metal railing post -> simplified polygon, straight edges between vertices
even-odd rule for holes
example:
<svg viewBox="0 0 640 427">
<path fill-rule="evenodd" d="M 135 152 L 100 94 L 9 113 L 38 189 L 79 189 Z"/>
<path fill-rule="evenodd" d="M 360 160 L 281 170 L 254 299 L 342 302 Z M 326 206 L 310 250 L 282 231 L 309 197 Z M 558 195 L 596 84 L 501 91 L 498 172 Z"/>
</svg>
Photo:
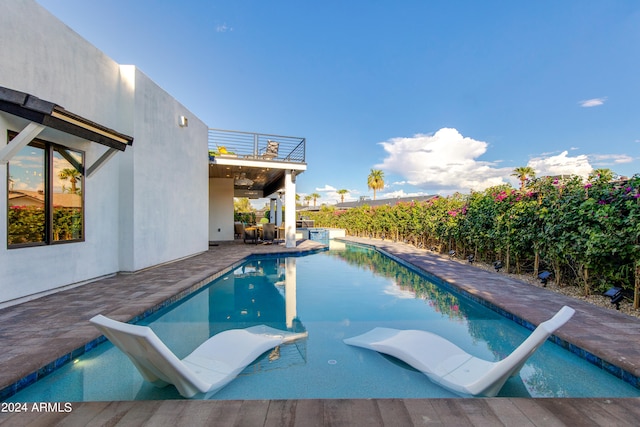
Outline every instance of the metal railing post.
<svg viewBox="0 0 640 427">
<path fill-rule="evenodd" d="M 258 148 L 259 135 L 258 134 L 254 134 L 254 156 L 257 157 L 259 153 Z"/>
</svg>

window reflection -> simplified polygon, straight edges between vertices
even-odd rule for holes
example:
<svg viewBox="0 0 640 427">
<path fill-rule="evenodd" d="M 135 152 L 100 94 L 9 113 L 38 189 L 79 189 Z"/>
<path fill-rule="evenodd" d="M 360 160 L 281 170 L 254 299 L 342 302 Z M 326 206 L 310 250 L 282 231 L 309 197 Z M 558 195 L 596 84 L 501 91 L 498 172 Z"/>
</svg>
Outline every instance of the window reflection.
<svg viewBox="0 0 640 427">
<path fill-rule="evenodd" d="M 8 246 L 13 247 L 53 243 L 67 241 L 82 240 L 84 236 L 83 175 L 84 153 L 36 139 L 25 147 L 9 161 L 8 174 Z M 16 135 L 11 132 L 10 139 Z"/>
<path fill-rule="evenodd" d="M 25 147 L 13 158 L 9 164 L 8 215 L 8 245 L 45 242 L 45 152 L 44 145 L 35 143 Z"/>
<path fill-rule="evenodd" d="M 82 239 L 83 224 L 82 175 L 82 154 L 60 147 L 55 147 L 53 153 L 53 223 L 52 236 L 54 241 L 69 240 Z"/>
</svg>

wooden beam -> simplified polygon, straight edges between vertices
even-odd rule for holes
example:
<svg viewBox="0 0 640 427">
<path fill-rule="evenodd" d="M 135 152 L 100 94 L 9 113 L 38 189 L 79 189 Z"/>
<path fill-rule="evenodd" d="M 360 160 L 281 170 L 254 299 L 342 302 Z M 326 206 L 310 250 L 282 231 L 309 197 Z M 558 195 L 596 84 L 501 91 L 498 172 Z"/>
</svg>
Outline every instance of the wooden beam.
<svg viewBox="0 0 640 427">
<path fill-rule="evenodd" d="M 45 126 L 32 122 L 31 122 L 4 147 L 0 151 L 0 163 L 6 164 L 23 148 L 27 145 L 45 129 Z"/>
</svg>

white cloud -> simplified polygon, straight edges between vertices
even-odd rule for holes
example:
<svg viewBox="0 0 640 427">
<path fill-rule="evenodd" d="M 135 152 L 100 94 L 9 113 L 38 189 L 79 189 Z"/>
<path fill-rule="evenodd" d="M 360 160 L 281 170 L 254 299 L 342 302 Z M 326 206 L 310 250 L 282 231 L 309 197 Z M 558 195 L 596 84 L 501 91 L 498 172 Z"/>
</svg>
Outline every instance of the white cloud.
<svg viewBox="0 0 640 427">
<path fill-rule="evenodd" d="M 463 136 L 455 129 L 449 128 L 442 128 L 432 135 L 418 134 L 411 137 L 405 137 L 393 138 L 380 144 L 388 154 L 384 161 L 376 167 L 400 176 L 407 180 L 409 184 L 432 191 L 437 190 L 459 191 L 480 190 L 493 186 L 505 183 L 503 177 L 507 176 L 513 171 L 509 168 L 495 168 L 495 163 L 475 160 L 487 151 L 488 143 Z"/>
<path fill-rule="evenodd" d="M 220 24 L 216 25 L 215 31 L 221 33 L 229 32 L 233 31 L 233 28 L 227 25 L 227 23 L 222 23 L 224 24 Z"/>
<path fill-rule="evenodd" d="M 536 173 L 536 177 L 562 175 L 577 175 L 586 177 L 593 169 L 590 163 L 587 155 L 579 155 L 575 157 L 568 157 L 568 151 L 564 151 L 559 154 L 554 156 L 531 158 L 528 163 L 528 166 L 532 167 Z"/>
<path fill-rule="evenodd" d="M 330 205 L 333 204 L 340 203 L 342 199 L 342 195 L 337 193 L 338 189 L 330 185 L 326 184 L 322 187 L 317 187 L 314 191 L 324 193 L 318 201 L 319 204 L 325 203 Z M 348 190 L 348 193 L 344 194 L 344 202 L 353 201 L 359 199 L 355 195 L 360 193 L 356 190 Z"/>
<path fill-rule="evenodd" d="M 628 155 L 624 154 L 606 154 L 604 155 L 591 155 L 590 158 L 592 159 L 593 163 L 597 163 L 599 165 L 609 165 L 629 163 L 633 162 L 634 158 Z"/>
<path fill-rule="evenodd" d="M 421 192 L 411 192 L 407 193 L 402 189 L 391 192 L 385 192 L 384 195 L 380 195 L 379 199 L 380 198 L 397 198 L 412 197 L 416 197 L 428 195 L 427 193 Z"/>
<path fill-rule="evenodd" d="M 489 187 L 510 182 L 515 187 L 519 186 L 517 179 L 512 176 L 514 167 L 498 167 L 498 161 L 481 161 L 477 159 L 487 152 L 488 144 L 462 135 L 455 129 L 443 128 L 431 135 L 419 134 L 409 137 L 393 138 L 381 143 L 387 155 L 381 164 L 374 166 L 390 174 L 397 175 L 399 179 L 386 186 L 384 194 L 378 193 L 378 198 L 407 197 L 421 195 L 420 193 L 406 193 L 402 186 L 411 185 L 426 190 L 426 194 L 450 194 L 456 191 L 465 193 L 471 190 L 481 191 Z M 594 167 L 605 167 L 631 163 L 637 159 L 625 154 L 585 154 L 570 156 L 568 149 L 561 152 L 546 152 L 530 159 L 527 165 L 533 168 L 537 177 L 561 175 L 576 175 L 586 177 L 593 171 Z M 570 147 L 571 152 L 578 149 Z"/>
<path fill-rule="evenodd" d="M 579 101 L 579 105 L 582 107 L 593 107 L 603 105 L 606 100 L 606 96 L 601 98 L 596 98 L 585 100 Z"/>
</svg>

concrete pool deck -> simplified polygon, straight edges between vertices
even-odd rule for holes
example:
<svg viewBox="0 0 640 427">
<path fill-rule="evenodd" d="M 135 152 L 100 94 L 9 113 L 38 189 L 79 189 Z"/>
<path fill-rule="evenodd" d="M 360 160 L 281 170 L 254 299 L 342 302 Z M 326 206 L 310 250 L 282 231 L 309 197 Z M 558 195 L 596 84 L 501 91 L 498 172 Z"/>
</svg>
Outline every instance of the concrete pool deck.
<svg viewBox="0 0 640 427">
<path fill-rule="evenodd" d="M 174 418 L 187 425 L 200 425 L 222 416 L 228 425 L 405 425 L 394 421 L 404 420 L 409 425 L 635 425 L 640 415 L 640 398 L 618 399 L 497 399 L 385 399 L 351 400 L 222 401 L 94 402 L 74 403 L 72 412 L 0 413 L 0 423 L 20 425 L 24 422 L 92 423 L 141 425 L 148 421 L 149 425 L 180 424 L 166 421 Z M 296 248 L 287 249 L 280 245 L 257 245 L 229 243 L 212 246 L 206 253 L 132 274 L 121 274 L 0 310 L 0 390 L 4 390 L 3 400 L 8 394 L 8 388 L 18 387 L 20 381 L 31 382 L 38 372 L 50 370 L 55 361 L 71 360 L 88 343 L 95 342 L 99 335 L 88 319 L 100 313 L 125 321 L 142 316 L 167 301 L 201 286 L 226 272 L 249 255 L 267 253 L 301 253 L 320 249 L 322 245 L 311 241 L 301 241 Z M 588 352 L 587 357 L 595 356 L 609 368 L 613 365 L 636 377 L 640 377 L 640 319 L 569 298 L 510 278 L 504 275 L 487 271 L 400 243 L 371 239 L 347 238 L 346 240 L 374 246 L 400 260 L 433 273 L 473 297 L 477 297 L 534 325 L 550 317 L 564 304 L 576 308 L 575 318 L 555 333 L 560 339 Z"/>
</svg>

